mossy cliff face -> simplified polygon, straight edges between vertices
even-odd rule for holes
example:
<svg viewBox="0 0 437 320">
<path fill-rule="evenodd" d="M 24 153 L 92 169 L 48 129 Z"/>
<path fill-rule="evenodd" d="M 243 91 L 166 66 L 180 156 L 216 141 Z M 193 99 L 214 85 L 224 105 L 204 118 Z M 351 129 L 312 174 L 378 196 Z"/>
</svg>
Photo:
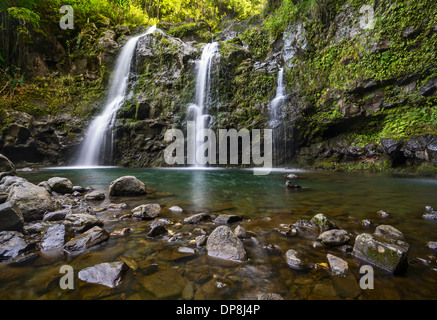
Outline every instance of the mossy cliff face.
<svg viewBox="0 0 437 320">
<path fill-rule="evenodd" d="M 437 9 L 434 1 L 395 1 L 383 0 L 376 2 L 345 0 L 320 2 L 317 6 L 307 6 L 308 1 L 297 2 L 295 10 L 286 10 L 287 19 L 281 18 L 279 28 L 274 13 L 269 17 L 256 16 L 244 21 L 223 20 L 214 34 L 208 24 L 202 21 L 189 21 L 177 24 L 160 23 L 158 27 L 163 30 L 142 38 L 139 42 L 135 61 L 132 93 L 118 114 L 116 137 L 116 164 L 145 166 L 163 165 L 164 133 L 169 128 L 185 129 L 190 116 L 188 106 L 194 99 L 196 67 L 203 45 L 212 40 L 219 42 L 220 54 L 214 61 L 211 115 L 213 128 L 260 129 L 269 127 L 271 102 L 275 95 L 279 67 L 283 67 L 287 95 L 283 124 L 287 130 L 283 138 L 289 144 L 276 164 L 298 164 L 305 167 L 350 170 L 410 170 L 429 175 L 435 175 L 437 160 L 437 68 L 436 64 L 437 30 Z M 110 72 L 117 54 L 130 35 L 141 33 L 145 28 L 120 27 L 86 30 L 80 42 L 73 44 L 60 43 L 66 53 L 59 48 L 59 59 L 65 60 L 64 65 L 47 62 L 39 51 L 35 50 L 45 64 L 33 77 L 31 82 L 16 95 L 2 101 L 1 110 L 22 111 L 43 122 L 65 113 L 78 121 L 71 129 L 67 124 L 65 146 L 49 157 L 38 151 L 33 161 L 68 162 L 81 140 L 90 119 L 102 109 Z M 26 135 L 9 126 L 18 122 L 11 116 L 3 117 L 0 153 L 8 145 L 9 155 L 14 152 L 14 140 L 26 145 L 26 136 L 41 142 L 32 128 Z M 371 5 L 375 17 L 373 28 L 360 27 L 360 19 L 367 13 L 359 12 L 363 5 Z M 49 143 L 57 144 L 54 129 Z M 15 160 L 29 161 L 23 154 Z"/>
<path fill-rule="evenodd" d="M 284 50 L 288 66 L 286 74 L 288 85 L 299 93 L 303 106 L 297 120 L 297 131 L 299 135 L 299 152 L 294 159 L 301 165 L 328 169 L 403 170 L 434 174 L 437 161 L 434 154 L 437 129 L 436 107 L 437 103 L 437 82 L 436 49 L 437 43 L 437 7 L 433 1 L 381 1 L 374 3 L 359 1 L 342 1 L 327 8 L 318 7 L 318 13 L 324 12 L 326 18 L 323 22 L 316 19 L 301 19 L 298 15 L 283 34 Z M 374 28 L 364 28 L 359 24 L 366 12 L 359 9 L 369 3 L 374 13 Z M 394 149 L 386 145 L 396 145 Z"/>
</svg>

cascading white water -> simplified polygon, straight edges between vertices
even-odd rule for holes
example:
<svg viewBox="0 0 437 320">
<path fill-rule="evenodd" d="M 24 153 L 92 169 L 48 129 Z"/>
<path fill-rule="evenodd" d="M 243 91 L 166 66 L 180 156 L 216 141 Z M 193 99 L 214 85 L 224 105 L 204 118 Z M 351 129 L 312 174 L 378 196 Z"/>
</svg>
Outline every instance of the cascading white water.
<svg viewBox="0 0 437 320">
<path fill-rule="evenodd" d="M 284 72 L 283 68 L 280 68 L 278 74 L 276 93 L 275 98 L 271 101 L 270 106 L 270 118 L 269 127 L 274 130 L 273 135 L 273 151 L 274 157 L 273 161 L 277 164 L 278 163 L 278 159 L 281 153 L 285 155 L 287 151 L 285 146 L 287 145 L 286 140 L 287 139 L 286 134 L 287 133 L 285 123 L 285 104 L 287 97 L 285 90 L 285 86 L 283 76 Z"/>
<path fill-rule="evenodd" d="M 209 127 L 210 117 L 208 112 L 211 102 L 211 74 L 214 56 L 215 57 L 219 52 L 218 42 L 213 42 L 204 46 L 200 61 L 198 61 L 198 67 L 196 83 L 195 98 L 194 103 L 189 105 L 189 111 L 192 112 L 195 123 L 195 130 L 196 134 Z M 194 143 L 195 147 L 191 149 L 191 155 L 188 155 L 190 159 L 194 159 L 196 167 L 204 166 L 198 162 L 196 157 L 199 147 L 203 142 L 195 140 Z"/>
<path fill-rule="evenodd" d="M 88 129 L 80 150 L 77 166 L 89 167 L 101 165 L 100 159 L 108 154 L 112 159 L 114 134 L 113 129 L 115 122 L 117 112 L 125 101 L 128 90 L 129 78 L 131 70 L 132 61 L 135 52 L 138 40 L 145 35 L 152 33 L 156 30 L 156 26 L 152 26 L 144 33 L 129 40 L 124 46 L 117 59 L 108 95 L 106 104 L 101 114 L 92 121 Z"/>
</svg>

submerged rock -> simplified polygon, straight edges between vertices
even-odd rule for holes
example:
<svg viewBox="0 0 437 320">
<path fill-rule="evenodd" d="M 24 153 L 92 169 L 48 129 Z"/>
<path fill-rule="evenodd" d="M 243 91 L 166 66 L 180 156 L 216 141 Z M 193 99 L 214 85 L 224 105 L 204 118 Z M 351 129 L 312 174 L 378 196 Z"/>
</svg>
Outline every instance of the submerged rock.
<svg viewBox="0 0 437 320">
<path fill-rule="evenodd" d="M 96 226 L 83 233 L 78 236 L 67 242 L 64 246 L 64 250 L 71 253 L 76 252 L 84 251 L 89 248 L 96 245 L 108 240 L 110 235 L 103 229 L 97 226 Z"/>
<path fill-rule="evenodd" d="M 234 235 L 230 228 L 226 226 L 219 226 L 209 235 L 206 246 L 207 251 L 209 256 L 210 256 L 226 260 L 239 261 L 244 261 L 248 258 L 242 242 L 238 237 Z"/>
<path fill-rule="evenodd" d="M 42 220 L 44 213 L 54 211 L 55 209 L 55 204 L 51 198 L 50 195 L 45 188 L 37 186 L 29 182 L 25 182 L 18 184 L 14 185 L 11 189 L 7 201 L 11 202 L 17 206 L 22 213 L 23 217 L 25 221 Z"/>
<path fill-rule="evenodd" d="M 24 219 L 22 214 L 19 208 L 10 202 L 5 203 L 0 205 L 0 231 L 22 231 L 24 224 Z"/>
<path fill-rule="evenodd" d="M 257 300 L 284 300 L 284 299 L 281 295 L 274 293 L 264 293 L 259 295 L 258 296 Z"/>
<path fill-rule="evenodd" d="M 13 259 L 17 257 L 22 253 L 27 252 L 30 248 L 31 244 L 26 241 L 22 233 L 15 231 L 2 231 L 0 234 L 0 262 L 9 260 Z"/>
<path fill-rule="evenodd" d="M 80 280 L 90 283 L 100 284 L 108 287 L 113 288 L 117 286 L 122 282 L 125 275 L 129 268 L 127 264 L 120 261 L 121 262 L 104 263 L 98 264 L 91 267 L 86 268 L 79 271 L 78 276 Z"/>
<path fill-rule="evenodd" d="M 151 203 L 153 204 L 149 204 L 141 205 L 135 208 L 131 211 L 132 213 L 132 217 L 138 219 L 144 219 L 142 220 L 149 219 L 153 219 L 157 217 L 161 211 L 161 209 L 160 205 L 156 203 Z"/>
<path fill-rule="evenodd" d="M 130 196 L 143 195 L 147 193 L 145 184 L 133 176 L 123 176 L 111 182 L 109 189 L 109 196 Z"/>
<path fill-rule="evenodd" d="M 173 206 L 167 209 L 173 212 L 183 212 L 183 209 L 181 207 L 177 206 Z"/>
<path fill-rule="evenodd" d="M 52 177 L 54 178 L 50 178 L 47 182 L 50 187 L 51 191 L 53 191 L 61 194 L 72 193 L 73 191 L 73 185 L 71 181 L 69 179 L 60 177 Z"/>
<path fill-rule="evenodd" d="M 295 250 L 294 249 L 290 249 L 286 251 L 285 255 L 286 261 L 289 267 L 296 270 L 304 270 L 310 267 L 309 266 L 302 258 L 301 258 L 299 253 Z"/>
</svg>

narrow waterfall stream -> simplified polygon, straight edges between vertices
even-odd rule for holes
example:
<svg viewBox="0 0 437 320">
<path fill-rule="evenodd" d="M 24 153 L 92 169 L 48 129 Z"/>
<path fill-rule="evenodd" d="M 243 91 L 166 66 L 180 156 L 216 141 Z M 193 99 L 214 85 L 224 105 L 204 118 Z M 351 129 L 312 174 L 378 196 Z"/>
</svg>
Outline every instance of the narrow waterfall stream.
<svg viewBox="0 0 437 320">
<path fill-rule="evenodd" d="M 80 149 L 79 156 L 75 166 L 89 167 L 102 165 L 105 158 L 112 159 L 113 151 L 114 132 L 113 131 L 117 112 L 125 101 L 128 93 L 128 87 L 132 61 L 136 50 L 137 44 L 140 38 L 148 34 L 152 33 L 156 30 L 156 26 L 152 26 L 144 33 L 129 40 L 125 45 L 117 58 L 108 96 L 103 110 L 91 123 L 88 129 L 84 140 Z"/>
<path fill-rule="evenodd" d="M 203 130 L 209 128 L 210 116 L 208 113 L 211 103 L 211 76 L 213 61 L 214 57 L 219 54 L 219 49 L 217 41 L 212 43 L 206 44 L 203 49 L 200 61 L 198 63 L 198 68 L 196 82 L 196 87 L 194 103 L 193 103 L 188 106 L 188 110 L 192 113 L 195 124 L 195 131 L 196 135 L 201 134 Z M 191 148 L 188 155 L 189 159 L 188 163 L 194 163 L 195 167 L 200 167 L 204 166 L 204 163 L 198 161 L 202 152 L 201 146 L 203 143 L 203 138 L 200 142 L 196 139 L 192 142 L 195 148 Z"/>
<path fill-rule="evenodd" d="M 269 126 L 273 131 L 273 164 L 277 167 L 280 163 L 281 157 L 285 155 L 287 151 L 286 148 L 287 145 L 286 140 L 287 142 L 285 119 L 285 103 L 287 95 L 285 91 L 285 86 L 283 76 L 284 72 L 283 68 L 279 68 L 278 75 L 276 93 L 275 98 L 271 101 L 270 106 L 270 119 Z"/>
</svg>

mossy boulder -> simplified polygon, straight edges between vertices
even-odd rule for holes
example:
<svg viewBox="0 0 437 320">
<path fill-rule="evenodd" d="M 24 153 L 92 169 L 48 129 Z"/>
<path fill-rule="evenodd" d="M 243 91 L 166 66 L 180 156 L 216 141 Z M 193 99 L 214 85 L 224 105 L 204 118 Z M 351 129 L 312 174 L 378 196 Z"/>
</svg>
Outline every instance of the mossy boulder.
<svg viewBox="0 0 437 320">
<path fill-rule="evenodd" d="M 382 237 L 377 235 L 373 235 L 366 233 L 364 233 L 357 236 L 355 240 L 355 244 L 352 252 L 353 256 L 372 264 L 389 272 L 394 273 L 398 273 L 404 271 L 407 266 L 407 258 L 409 250 L 409 245 L 405 242 L 398 240 L 390 239 L 386 237 Z"/>
</svg>

